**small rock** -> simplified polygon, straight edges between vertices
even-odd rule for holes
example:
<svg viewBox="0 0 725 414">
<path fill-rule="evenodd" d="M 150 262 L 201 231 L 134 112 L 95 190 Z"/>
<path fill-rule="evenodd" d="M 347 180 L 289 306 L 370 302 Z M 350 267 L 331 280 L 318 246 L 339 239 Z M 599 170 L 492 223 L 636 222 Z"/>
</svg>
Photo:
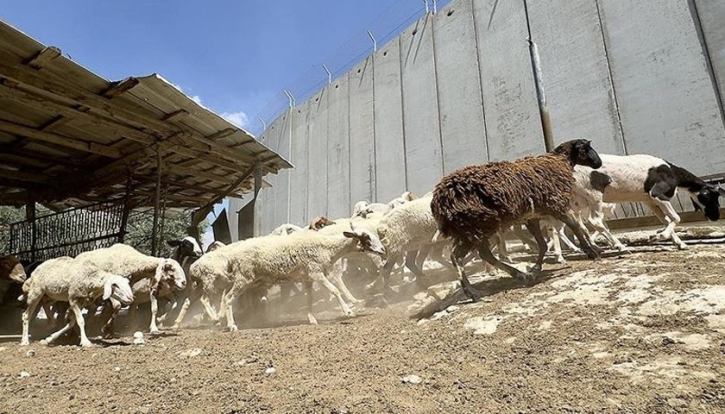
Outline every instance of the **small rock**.
<svg viewBox="0 0 725 414">
<path fill-rule="evenodd" d="M 49 383 L 49 385 L 54 386 L 56 386 L 58 384 L 55 380 L 51 380 Z"/>
<path fill-rule="evenodd" d="M 148 407 L 139 407 L 137 410 L 138 413 L 143 414 L 147 414 L 151 412 L 151 409 Z"/>
<path fill-rule="evenodd" d="M 688 406 L 688 402 L 686 400 L 678 398 L 671 398 L 667 400 L 667 401 L 670 406 L 674 408 L 683 408 Z"/>
<path fill-rule="evenodd" d="M 136 345 L 144 345 L 144 340 L 143 333 L 139 331 L 138 331 L 133 334 L 134 341 L 132 342 Z"/>
<path fill-rule="evenodd" d="M 456 305 L 450 305 L 446 310 L 450 313 L 454 312 L 460 309 L 460 306 Z"/>
<path fill-rule="evenodd" d="M 405 376 L 401 378 L 402 383 L 416 384 L 420 384 L 423 380 L 419 376 L 412 374 Z"/>
<path fill-rule="evenodd" d="M 275 373 L 276 371 L 277 370 L 273 367 L 270 367 L 265 370 L 265 374 L 270 375 Z"/>
<path fill-rule="evenodd" d="M 120 372 L 121 368 L 120 370 L 120 367 L 117 366 L 113 368 L 114 372 Z"/>
<path fill-rule="evenodd" d="M 2 352 L 6 350 L 6 347 L 0 347 L 0 352 Z"/>
<path fill-rule="evenodd" d="M 31 374 L 29 372 L 25 371 L 21 371 L 19 375 L 20 378 L 27 378 L 31 376 Z"/>
<path fill-rule="evenodd" d="M 26 352 L 26 356 L 30 357 L 34 357 L 36 355 L 36 351 L 32 349 L 31 349 Z"/>
<path fill-rule="evenodd" d="M 202 350 L 199 348 L 194 348 L 196 349 L 185 350 L 187 351 L 182 351 L 178 353 L 179 357 L 184 358 L 195 357 L 201 354 Z"/>
</svg>

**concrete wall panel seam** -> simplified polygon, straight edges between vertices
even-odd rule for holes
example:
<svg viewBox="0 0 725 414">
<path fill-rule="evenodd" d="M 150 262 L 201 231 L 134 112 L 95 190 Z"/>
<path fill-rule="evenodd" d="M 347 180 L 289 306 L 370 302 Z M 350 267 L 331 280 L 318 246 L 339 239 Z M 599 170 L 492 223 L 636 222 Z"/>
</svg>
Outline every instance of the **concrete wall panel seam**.
<svg viewBox="0 0 725 414">
<path fill-rule="evenodd" d="M 481 46 L 479 42 L 480 37 L 475 8 L 474 5 L 475 0 L 470 0 L 471 13 L 473 24 L 475 38 L 474 40 L 476 44 L 476 61 L 479 69 L 478 71 L 479 89 L 481 106 L 481 110 L 483 121 L 484 135 L 486 151 L 486 157 L 487 161 L 491 161 L 488 134 L 488 128 L 486 123 L 485 106 L 482 75 L 480 68 L 481 68 Z"/>
<path fill-rule="evenodd" d="M 713 88 L 716 92 L 716 99 L 719 107 L 721 120 L 723 123 L 724 128 L 725 126 L 725 112 L 722 99 L 723 99 L 721 90 L 717 80 L 711 55 L 707 40 L 704 34 L 699 11 L 695 0 L 688 0 L 688 5 L 690 9 L 698 39 L 700 43 L 707 68 L 708 73 L 710 76 Z"/>
<path fill-rule="evenodd" d="M 626 140 L 622 123 L 620 109 L 612 72 L 612 69 L 608 50 L 606 30 L 602 20 L 601 11 L 599 0 L 593 0 L 595 4 L 597 12 L 598 22 L 601 33 L 605 56 L 606 64 L 609 80 L 611 87 L 611 94 L 616 113 L 617 122 L 621 138 L 621 144 L 624 155 L 629 154 L 626 143 Z"/>
</svg>

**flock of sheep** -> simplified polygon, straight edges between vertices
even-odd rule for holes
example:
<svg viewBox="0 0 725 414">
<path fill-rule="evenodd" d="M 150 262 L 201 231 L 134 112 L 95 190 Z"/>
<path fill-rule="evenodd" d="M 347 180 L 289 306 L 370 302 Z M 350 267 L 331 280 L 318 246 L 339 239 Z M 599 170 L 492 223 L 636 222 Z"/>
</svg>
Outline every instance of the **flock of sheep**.
<svg viewBox="0 0 725 414">
<path fill-rule="evenodd" d="M 694 204 L 709 220 L 719 220 L 719 197 L 725 193 L 721 188 L 704 182 L 679 166 L 649 155 L 618 156 L 597 154 L 588 140 L 573 140 L 560 145 L 550 153 L 509 162 L 493 162 L 463 168 L 444 177 L 433 191 L 419 198 L 407 192 L 387 204 L 358 202 L 351 217 L 331 220 L 320 216 L 304 228 L 287 223 L 267 235 L 225 245 L 215 241 L 204 255 L 194 238 L 175 241 L 169 258 L 150 257 L 122 244 L 81 254 L 74 258 L 64 257 L 43 262 L 28 279 L 11 257 L 0 259 L 0 276 L 24 283 L 22 299 L 27 306 L 22 316 L 23 332 L 21 345 L 29 344 L 29 325 L 41 306 L 48 318 L 66 322 L 65 326 L 44 341 L 51 342 L 77 325 L 83 347 L 92 345 L 85 332 L 83 309 L 103 323 L 103 335 L 113 335 L 113 320 L 121 308 L 130 305 L 131 312 L 144 302 L 151 302 L 150 332 L 158 333 L 158 323 L 164 322 L 175 308 L 179 315 L 167 324 L 179 329 L 190 306 L 198 300 L 211 322 L 218 323 L 225 319 L 228 330 L 236 331 L 235 308 L 243 295 L 258 301 L 274 285 L 280 285 L 283 300 L 298 286 L 303 286 L 307 300 L 307 315 L 310 323 L 317 324 L 313 312 L 313 285 L 316 281 L 336 298 L 344 315 L 353 316 L 352 306 L 362 302 L 347 289 L 345 280 L 366 278 L 370 291 L 386 291 L 392 270 L 404 266 L 414 275 L 421 290 L 429 285 L 423 270 L 427 260 L 434 260 L 456 271 L 466 294 L 475 302 L 481 295 L 468 281 L 464 268 L 475 250 L 483 261 L 527 282 L 536 278 L 550 245 L 561 259 L 561 240 L 575 250 L 583 249 L 592 260 L 602 253 L 594 238 L 600 232 L 614 249 L 627 249 L 605 226 L 602 212 L 613 202 L 642 202 L 648 204 L 665 225 L 652 239 L 670 239 L 680 248 L 687 248 L 674 231 L 680 219 L 670 202 L 678 189 L 690 195 Z M 537 261 L 526 273 L 509 263 L 505 241 L 510 231 L 536 247 Z M 563 227 L 569 227 L 579 243 L 579 247 L 568 239 Z M 167 313 L 158 315 L 161 307 Z"/>
</svg>

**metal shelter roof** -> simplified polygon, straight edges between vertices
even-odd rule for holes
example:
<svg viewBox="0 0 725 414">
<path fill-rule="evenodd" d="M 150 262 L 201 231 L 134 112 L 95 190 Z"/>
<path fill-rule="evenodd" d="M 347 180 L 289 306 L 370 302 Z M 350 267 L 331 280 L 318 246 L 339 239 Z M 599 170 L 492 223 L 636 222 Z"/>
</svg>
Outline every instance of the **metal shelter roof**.
<svg viewBox="0 0 725 414">
<path fill-rule="evenodd" d="M 281 169 L 292 167 L 290 163 L 258 141 L 249 133 L 196 102 L 159 75 L 131 77 L 115 82 L 110 82 L 69 59 L 57 47 L 47 47 L 0 20 L 0 205 L 21 205 L 31 198 L 57 209 L 124 196 L 127 188 L 132 189 L 130 200 L 133 207 L 153 207 L 157 172 L 157 148 L 161 155 L 161 181 L 169 208 L 190 208 L 203 206 L 226 195 L 237 196 L 254 189 L 254 163 L 259 162 L 263 174 L 276 173 Z"/>
</svg>

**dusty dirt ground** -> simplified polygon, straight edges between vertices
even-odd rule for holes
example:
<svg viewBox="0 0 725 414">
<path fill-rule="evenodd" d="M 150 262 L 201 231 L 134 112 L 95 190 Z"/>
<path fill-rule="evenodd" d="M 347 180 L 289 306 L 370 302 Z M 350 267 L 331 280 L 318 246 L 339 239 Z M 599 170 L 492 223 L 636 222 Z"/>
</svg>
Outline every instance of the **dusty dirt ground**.
<svg viewBox="0 0 725 414">
<path fill-rule="evenodd" d="M 288 322 L 274 327 L 241 329 L 233 334 L 216 329 L 189 329 L 146 340 L 145 346 L 134 346 L 129 336 L 88 349 L 68 345 L 41 346 L 36 336 L 30 347 L 19 347 L 15 341 L 0 344 L 0 413 L 122 412 L 127 413 L 240 413 L 255 412 L 322 413 L 443 413 L 493 412 L 512 413 L 664 412 L 725 413 L 725 244 L 693 244 L 689 251 L 678 251 L 669 246 L 635 247 L 635 253 L 611 256 L 596 262 L 571 260 L 565 265 L 547 264 L 544 279 L 530 287 L 498 274 L 481 278 L 477 285 L 486 296 L 477 304 L 461 303 L 420 321 L 407 316 L 413 301 L 398 302 L 385 309 L 359 309 L 357 318 L 340 319 L 337 310 L 318 312 L 319 326 L 306 326 L 304 312 L 286 317 Z M 418 376 L 421 382 L 401 380 L 408 375 Z M 328 302 L 315 304 L 319 311 Z"/>
</svg>

